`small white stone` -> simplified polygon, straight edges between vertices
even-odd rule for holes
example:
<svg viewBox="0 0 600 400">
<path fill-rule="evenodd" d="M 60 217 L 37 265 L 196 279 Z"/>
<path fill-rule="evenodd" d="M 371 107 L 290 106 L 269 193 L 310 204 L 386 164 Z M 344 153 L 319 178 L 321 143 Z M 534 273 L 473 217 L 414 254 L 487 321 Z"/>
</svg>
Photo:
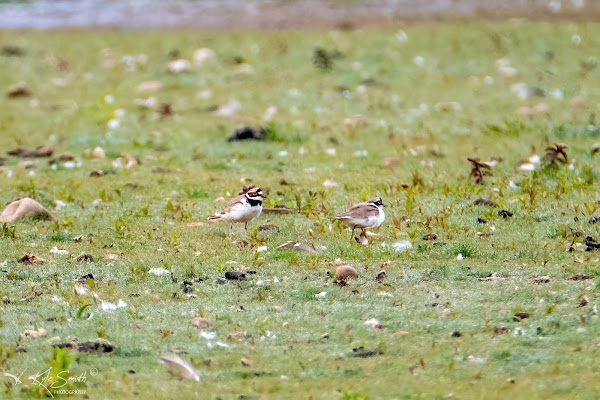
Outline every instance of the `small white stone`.
<svg viewBox="0 0 600 400">
<path fill-rule="evenodd" d="M 262 117 L 263 121 L 271 121 L 277 113 L 277 107 L 273 106 L 269 106 L 265 112 Z"/>
<path fill-rule="evenodd" d="M 78 295 L 83 295 L 87 294 L 87 290 L 86 287 L 77 285 L 75 288 L 75 293 Z"/>
<path fill-rule="evenodd" d="M 522 328 L 518 327 L 516 327 L 513 332 L 513 335 L 517 336 L 524 335 L 525 333 L 525 332 Z"/>
<path fill-rule="evenodd" d="M 181 59 L 170 62 L 168 65 L 168 68 L 169 72 L 174 73 L 181 73 L 185 71 L 187 71 L 191 69 L 191 65 L 190 61 L 182 59 Z"/>
<path fill-rule="evenodd" d="M 146 99 L 135 99 L 133 103 L 141 107 L 149 108 L 153 107 L 157 105 L 157 101 L 155 97 L 150 97 Z"/>
<path fill-rule="evenodd" d="M 63 255 L 67 255 L 70 253 L 66 250 L 58 249 L 57 246 L 54 246 L 50 251 L 51 254 Z"/>
<path fill-rule="evenodd" d="M 408 36 L 405 31 L 401 30 L 397 32 L 395 36 L 398 41 L 402 43 L 403 43 L 407 42 L 408 38 Z"/>
<path fill-rule="evenodd" d="M 202 331 L 199 333 L 200 337 L 201 337 L 207 340 L 211 340 L 216 338 L 217 335 L 216 332 L 212 332 Z"/>
<path fill-rule="evenodd" d="M 322 299 L 326 298 L 327 296 L 327 292 L 323 291 L 317 294 L 315 294 L 315 298 Z"/>
<path fill-rule="evenodd" d="M 535 170 L 535 165 L 530 163 L 520 164 L 519 169 L 521 171 L 531 171 Z"/>
<path fill-rule="evenodd" d="M 211 98 L 213 93 L 212 92 L 210 89 L 206 89 L 201 91 L 196 95 L 201 99 L 207 99 Z"/>
<path fill-rule="evenodd" d="M 202 65 L 207 62 L 216 59 L 216 54 L 212 49 L 206 48 L 199 48 L 194 52 L 193 57 L 194 64 L 198 66 Z"/>
<path fill-rule="evenodd" d="M 108 121 L 107 126 L 111 129 L 115 129 L 119 127 L 120 125 L 120 121 L 117 119 L 112 119 Z"/>
<path fill-rule="evenodd" d="M 394 243 L 391 245 L 394 250 L 398 252 L 406 251 L 410 249 L 412 249 L 413 246 L 411 242 L 407 240 L 403 240 L 405 241 L 401 241 Z"/>
<path fill-rule="evenodd" d="M 505 58 L 500 59 L 496 60 L 496 66 L 497 68 L 502 67 L 510 66 L 510 60 Z"/>
<path fill-rule="evenodd" d="M 483 357 L 475 357 L 471 355 L 467 357 L 467 361 L 470 363 L 478 365 L 484 364 L 486 359 Z"/>
<path fill-rule="evenodd" d="M 241 104 L 238 100 L 232 99 L 225 105 L 221 107 L 215 112 L 217 116 L 225 117 L 229 117 L 232 116 L 241 108 Z"/>
<path fill-rule="evenodd" d="M 160 267 L 161 268 L 152 268 L 147 272 L 150 274 L 158 276 L 164 276 L 171 275 L 171 272 L 168 270 L 164 268 Z"/>
<path fill-rule="evenodd" d="M 564 96 L 563 91 L 559 89 L 555 89 L 551 91 L 551 95 L 554 99 L 559 100 L 563 100 Z"/>
<path fill-rule="evenodd" d="M 111 312 L 109 311 L 114 311 L 117 309 L 117 305 L 116 304 L 104 301 L 102 301 L 101 304 L 101 309 L 104 311 Z"/>
<path fill-rule="evenodd" d="M 518 98 L 522 100 L 528 99 L 529 95 L 529 87 L 524 83 L 517 83 L 512 85 L 511 84 L 510 88 L 513 93 L 516 93 Z"/>
</svg>

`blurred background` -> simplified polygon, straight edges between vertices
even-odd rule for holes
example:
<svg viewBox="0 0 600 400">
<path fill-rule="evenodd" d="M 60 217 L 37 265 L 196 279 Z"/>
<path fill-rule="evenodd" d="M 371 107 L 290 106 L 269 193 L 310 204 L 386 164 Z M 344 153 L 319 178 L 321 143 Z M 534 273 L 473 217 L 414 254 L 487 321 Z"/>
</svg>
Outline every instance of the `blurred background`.
<svg viewBox="0 0 600 400">
<path fill-rule="evenodd" d="M 525 18 L 535 20 L 559 20 L 570 19 L 578 21 L 597 20 L 600 15 L 600 1 L 596 0 L 160 0 L 0 0 L 0 28 L 13 28 L 110 27 L 137 28 L 154 27 L 159 28 L 180 27 L 214 29 L 280 29 L 327 28 L 350 29 L 371 25 L 391 24 L 399 22 L 423 22 L 454 19 L 476 19 Z"/>
</svg>

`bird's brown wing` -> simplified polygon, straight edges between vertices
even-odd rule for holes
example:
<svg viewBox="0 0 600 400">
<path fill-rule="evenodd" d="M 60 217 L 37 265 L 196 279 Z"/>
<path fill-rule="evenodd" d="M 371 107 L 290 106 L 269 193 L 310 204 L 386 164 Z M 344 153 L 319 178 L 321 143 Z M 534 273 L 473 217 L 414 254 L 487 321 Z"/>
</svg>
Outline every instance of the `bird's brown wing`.
<svg viewBox="0 0 600 400">
<path fill-rule="evenodd" d="M 347 218 L 358 218 L 363 219 L 361 218 L 375 217 L 379 215 L 379 211 L 378 207 L 372 204 L 368 203 L 359 203 L 347 211 L 335 217 L 340 219 Z"/>
<path fill-rule="evenodd" d="M 234 197 L 227 204 L 225 208 L 221 213 L 221 214 L 225 214 L 231 212 L 233 208 L 236 204 L 243 204 L 245 198 L 245 194 Z"/>
</svg>

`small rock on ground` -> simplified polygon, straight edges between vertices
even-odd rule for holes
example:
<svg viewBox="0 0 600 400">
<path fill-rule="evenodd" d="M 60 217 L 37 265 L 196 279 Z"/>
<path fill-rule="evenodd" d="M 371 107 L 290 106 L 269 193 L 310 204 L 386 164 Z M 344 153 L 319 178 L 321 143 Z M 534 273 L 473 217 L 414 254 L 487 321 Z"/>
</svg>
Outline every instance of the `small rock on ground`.
<svg viewBox="0 0 600 400">
<path fill-rule="evenodd" d="M 25 217 L 36 216 L 40 216 L 44 219 L 48 219 L 52 220 L 53 218 L 47 210 L 41 204 L 30 198 L 23 198 L 9 204 L 0 216 L 0 222 L 11 222 Z"/>
</svg>

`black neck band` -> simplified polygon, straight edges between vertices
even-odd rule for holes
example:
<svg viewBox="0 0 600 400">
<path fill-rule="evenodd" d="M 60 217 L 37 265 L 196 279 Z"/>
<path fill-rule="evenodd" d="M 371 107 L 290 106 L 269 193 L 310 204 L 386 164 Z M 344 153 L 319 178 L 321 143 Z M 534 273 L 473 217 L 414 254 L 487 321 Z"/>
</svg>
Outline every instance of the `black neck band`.
<svg viewBox="0 0 600 400">
<path fill-rule="evenodd" d="M 256 199 L 248 198 L 247 196 L 248 203 L 252 206 L 260 206 L 262 203 L 262 199 Z"/>
</svg>

